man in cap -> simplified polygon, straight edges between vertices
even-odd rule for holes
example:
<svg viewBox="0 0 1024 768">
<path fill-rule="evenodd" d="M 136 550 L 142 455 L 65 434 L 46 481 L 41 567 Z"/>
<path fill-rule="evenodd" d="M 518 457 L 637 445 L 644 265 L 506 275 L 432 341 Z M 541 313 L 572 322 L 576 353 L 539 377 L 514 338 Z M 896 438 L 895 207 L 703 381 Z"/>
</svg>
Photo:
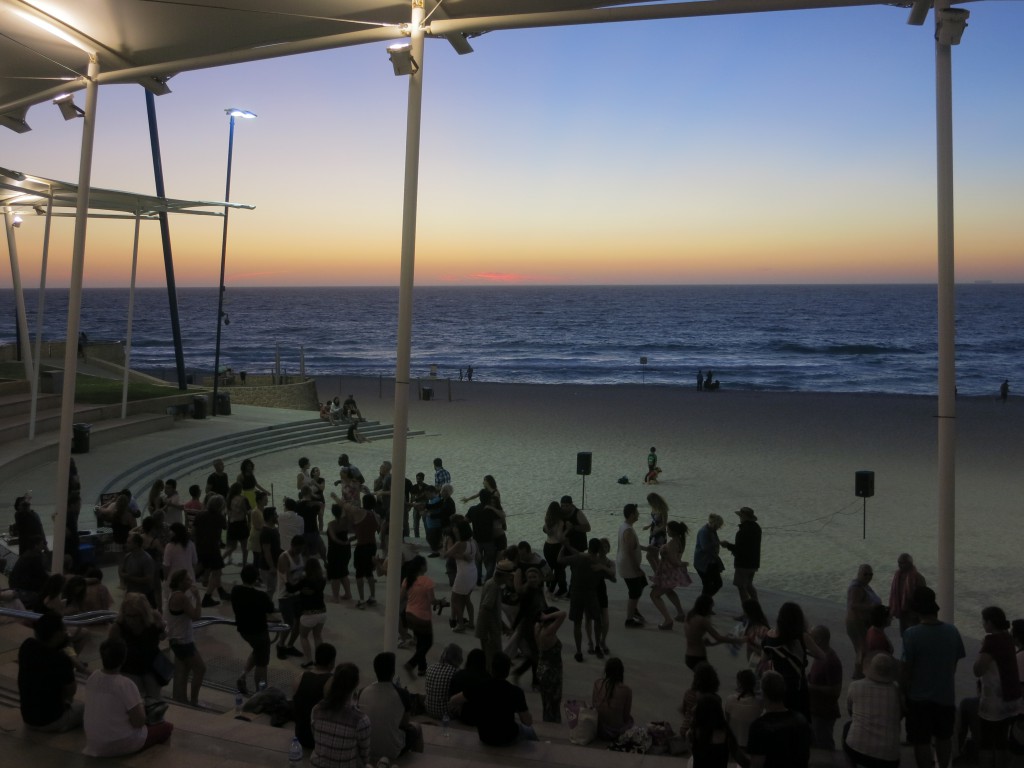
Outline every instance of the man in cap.
<svg viewBox="0 0 1024 768">
<path fill-rule="evenodd" d="M 762 532 L 752 508 L 744 506 L 734 513 L 741 519 L 734 543 L 722 541 L 720 545 L 733 553 L 735 570 L 733 583 L 738 589 L 741 604 L 748 600 L 758 600 L 758 594 L 753 585 L 754 576 L 760 565 L 760 556 Z"/>
<path fill-rule="evenodd" d="M 956 714 L 955 672 L 958 661 L 966 656 L 964 645 L 956 626 L 938 620 L 939 607 L 935 599 L 935 592 L 927 587 L 918 587 L 912 595 L 909 608 L 921 619 L 917 625 L 908 628 L 903 638 L 903 683 L 901 687 L 907 697 L 906 728 L 908 740 L 913 746 L 918 768 L 929 768 L 933 765 L 932 744 L 934 740 L 935 763 L 940 768 L 946 768 L 950 763 L 953 730 Z"/>
<path fill-rule="evenodd" d="M 877 653 L 865 664 L 864 671 L 865 677 L 850 684 L 847 698 L 848 708 L 852 716 L 852 723 L 844 734 L 843 749 L 855 765 L 898 765 L 900 761 L 900 722 L 902 718 L 901 693 L 895 682 L 899 665 L 888 653 Z"/>
</svg>

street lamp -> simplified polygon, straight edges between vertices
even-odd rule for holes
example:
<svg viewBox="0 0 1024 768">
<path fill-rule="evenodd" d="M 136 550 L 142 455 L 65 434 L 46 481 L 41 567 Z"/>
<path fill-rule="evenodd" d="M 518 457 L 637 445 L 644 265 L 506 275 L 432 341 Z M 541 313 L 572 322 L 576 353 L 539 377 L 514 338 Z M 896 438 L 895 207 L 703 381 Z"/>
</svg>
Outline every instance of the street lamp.
<svg viewBox="0 0 1024 768">
<path fill-rule="evenodd" d="M 217 414 L 219 376 L 219 366 L 221 343 L 221 334 L 224 317 L 223 306 L 225 287 L 225 275 L 229 206 L 225 205 L 223 220 L 222 247 L 221 252 L 215 352 L 213 401 L 210 410 L 212 416 Z M 227 160 L 225 203 L 230 202 L 230 195 L 232 164 L 234 124 L 236 118 L 252 119 L 258 117 L 250 111 L 234 108 L 229 108 L 224 111 L 229 117 L 229 138 Z"/>
</svg>

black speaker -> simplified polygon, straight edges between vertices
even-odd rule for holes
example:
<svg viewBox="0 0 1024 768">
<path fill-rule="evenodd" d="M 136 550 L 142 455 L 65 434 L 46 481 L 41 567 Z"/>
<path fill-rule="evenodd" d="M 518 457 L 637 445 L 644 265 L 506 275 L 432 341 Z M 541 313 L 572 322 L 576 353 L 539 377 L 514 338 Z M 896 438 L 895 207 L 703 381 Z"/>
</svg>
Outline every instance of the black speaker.
<svg viewBox="0 0 1024 768">
<path fill-rule="evenodd" d="M 578 452 L 577 457 L 577 465 L 576 474 L 587 476 L 591 474 L 592 464 L 592 452 Z"/>
<path fill-rule="evenodd" d="M 855 471 L 855 493 L 856 497 L 869 498 L 874 495 L 874 477 L 875 473 L 872 471 Z"/>
</svg>

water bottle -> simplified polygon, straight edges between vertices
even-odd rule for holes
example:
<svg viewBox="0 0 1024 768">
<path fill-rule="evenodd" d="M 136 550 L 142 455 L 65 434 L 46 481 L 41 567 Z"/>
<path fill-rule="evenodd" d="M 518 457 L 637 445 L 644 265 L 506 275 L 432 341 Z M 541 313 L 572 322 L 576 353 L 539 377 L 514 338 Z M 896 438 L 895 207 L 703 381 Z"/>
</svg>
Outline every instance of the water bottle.
<svg viewBox="0 0 1024 768">
<path fill-rule="evenodd" d="M 288 754 L 288 762 L 289 768 L 299 768 L 303 763 L 303 748 L 297 737 L 292 737 Z"/>
<path fill-rule="evenodd" d="M 450 715 L 446 712 L 442 719 L 442 735 L 445 739 L 450 737 Z"/>
<path fill-rule="evenodd" d="M 242 712 L 243 702 L 243 696 L 240 690 L 236 690 L 235 697 L 235 714 L 239 716 Z"/>
</svg>

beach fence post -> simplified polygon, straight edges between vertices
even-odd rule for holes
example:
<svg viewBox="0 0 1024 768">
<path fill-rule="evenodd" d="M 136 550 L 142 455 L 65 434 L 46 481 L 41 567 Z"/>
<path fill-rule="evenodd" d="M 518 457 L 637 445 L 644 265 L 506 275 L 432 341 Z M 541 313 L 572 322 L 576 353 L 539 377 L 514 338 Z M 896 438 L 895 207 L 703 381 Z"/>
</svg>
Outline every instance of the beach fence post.
<svg viewBox="0 0 1024 768">
<path fill-rule="evenodd" d="M 305 365 L 304 345 L 300 345 L 300 381 L 304 381 L 306 376 Z"/>
<path fill-rule="evenodd" d="M 648 358 L 645 356 L 640 356 L 640 363 L 642 367 L 642 384 L 645 384 L 645 380 L 646 368 L 648 362 Z"/>
<path fill-rule="evenodd" d="M 276 384 L 281 385 L 281 367 L 280 346 L 280 342 L 275 342 L 275 362 Z"/>
</svg>

